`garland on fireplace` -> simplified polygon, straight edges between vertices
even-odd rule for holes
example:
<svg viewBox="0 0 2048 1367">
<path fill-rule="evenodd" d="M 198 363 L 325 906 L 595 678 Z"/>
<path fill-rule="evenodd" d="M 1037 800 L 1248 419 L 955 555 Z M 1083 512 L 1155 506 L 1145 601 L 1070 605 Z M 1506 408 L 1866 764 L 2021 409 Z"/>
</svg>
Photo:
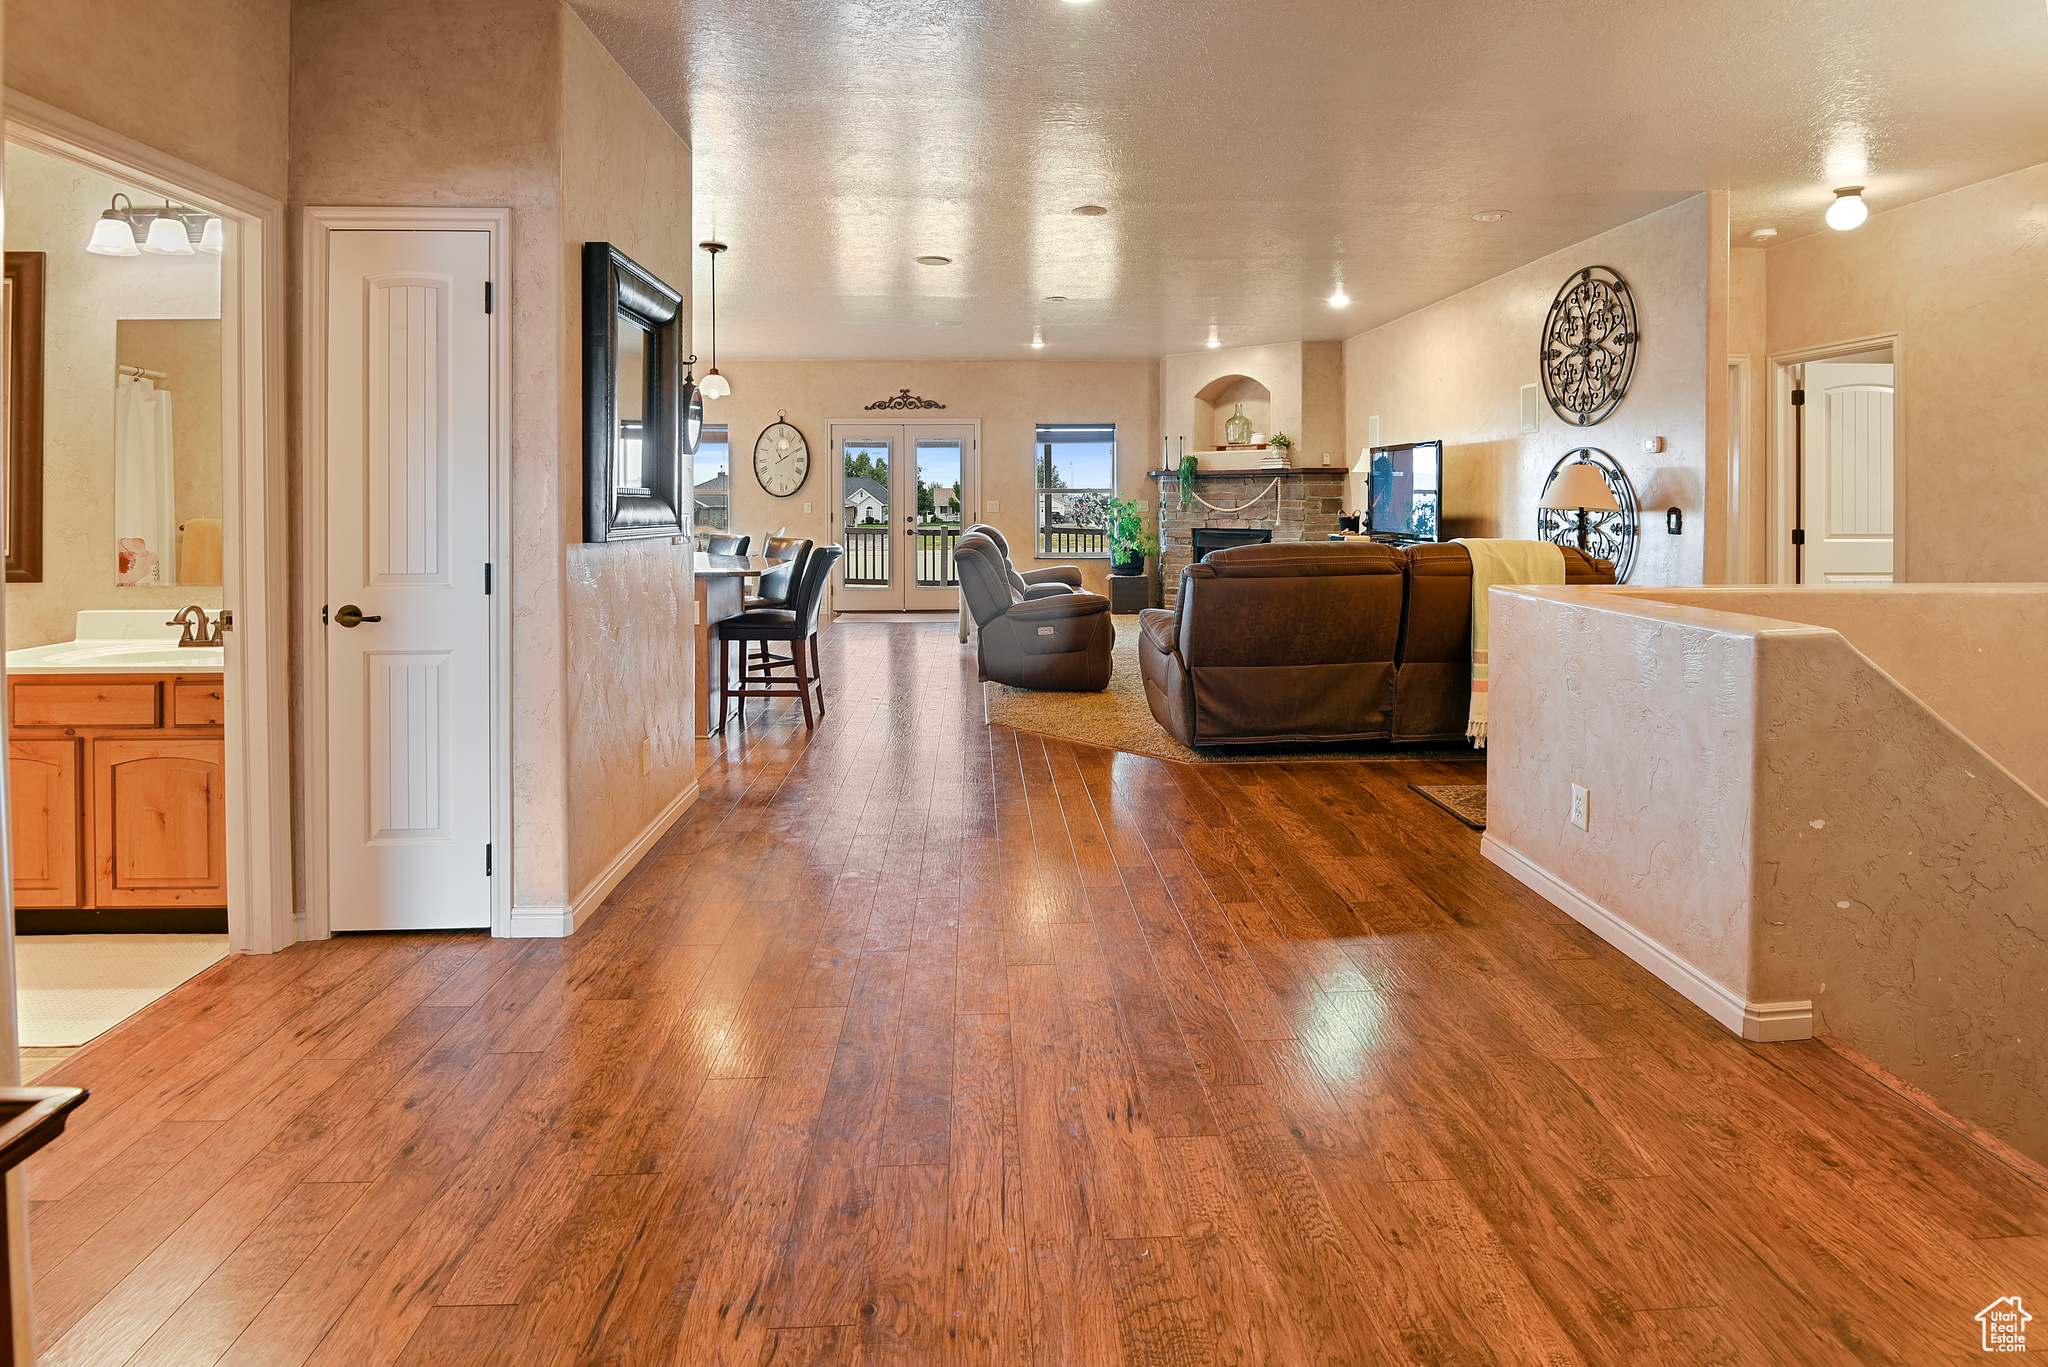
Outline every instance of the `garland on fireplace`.
<svg viewBox="0 0 2048 1367">
<path fill-rule="evenodd" d="M 1270 493 L 1275 493 L 1280 489 L 1281 481 L 1277 476 L 1268 487 L 1248 501 L 1233 508 L 1226 508 L 1208 501 L 1197 494 L 1187 490 L 1195 500 L 1214 511 L 1225 514 L 1233 514 L 1244 510 L 1261 501 Z"/>
</svg>

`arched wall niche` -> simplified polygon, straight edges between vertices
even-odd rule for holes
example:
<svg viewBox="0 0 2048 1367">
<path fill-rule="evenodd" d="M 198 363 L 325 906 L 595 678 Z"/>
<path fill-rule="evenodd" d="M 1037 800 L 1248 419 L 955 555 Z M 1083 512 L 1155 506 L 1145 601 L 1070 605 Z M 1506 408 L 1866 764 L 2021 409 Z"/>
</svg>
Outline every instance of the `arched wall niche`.
<svg viewBox="0 0 2048 1367">
<path fill-rule="evenodd" d="M 1190 427 L 1197 447 L 1204 449 L 1222 447 L 1226 442 L 1225 425 L 1240 403 L 1255 433 L 1271 434 L 1272 395 L 1267 386 L 1256 379 L 1241 373 L 1217 377 L 1194 395 Z"/>
</svg>

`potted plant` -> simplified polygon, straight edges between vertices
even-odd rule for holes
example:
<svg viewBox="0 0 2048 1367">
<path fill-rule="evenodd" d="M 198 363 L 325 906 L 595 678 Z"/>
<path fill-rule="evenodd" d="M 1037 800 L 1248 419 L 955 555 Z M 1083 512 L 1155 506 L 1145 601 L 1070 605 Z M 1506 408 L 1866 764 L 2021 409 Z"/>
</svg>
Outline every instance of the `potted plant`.
<svg viewBox="0 0 2048 1367">
<path fill-rule="evenodd" d="M 1192 454 L 1183 454 L 1178 464 L 1178 478 L 1181 506 L 1185 509 L 1189 504 L 1195 488 L 1198 467 L 1198 458 Z"/>
<path fill-rule="evenodd" d="M 1274 432 L 1269 439 L 1269 445 L 1277 451 L 1284 460 L 1291 455 L 1291 449 L 1294 444 L 1293 439 L 1283 432 Z"/>
<path fill-rule="evenodd" d="M 1105 537 L 1112 559 L 1111 573 L 1120 576 L 1143 575 L 1146 557 L 1158 554 L 1159 544 L 1156 536 L 1145 528 L 1143 502 L 1133 498 L 1114 496 L 1104 505 Z"/>
</svg>

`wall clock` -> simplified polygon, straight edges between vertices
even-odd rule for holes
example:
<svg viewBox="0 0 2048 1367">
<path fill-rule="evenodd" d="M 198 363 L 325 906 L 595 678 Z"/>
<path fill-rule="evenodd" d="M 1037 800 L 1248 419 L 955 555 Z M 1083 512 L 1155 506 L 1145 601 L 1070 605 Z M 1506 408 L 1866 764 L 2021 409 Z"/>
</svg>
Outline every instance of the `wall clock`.
<svg viewBox="0 0 2048 1367">
<path fill-rule="evenodd" d="M 1560 289 L 1548 313 L 1542 334 L 1540 361 L 1543 390 L 1551 406 L 1564 421 L 1575 426 L 1591 426 L 1609 417 L 1628 391 L 1640 339 L 1635 306 L 1628 283 L 1613 269 L 1596 265 L 1577 272 Z"/>
<path fill-rule="evenodd" d="M 764 429 L 755 445 L 754 466 L 757 481 L 766 492 L 777 497 L 790 497 L 802 486 L 808 476 L 809 456 L 807 444 L 799 430 L 785 421 L 784 411 L 778 411 L 778 421 Z"/>
</svg>

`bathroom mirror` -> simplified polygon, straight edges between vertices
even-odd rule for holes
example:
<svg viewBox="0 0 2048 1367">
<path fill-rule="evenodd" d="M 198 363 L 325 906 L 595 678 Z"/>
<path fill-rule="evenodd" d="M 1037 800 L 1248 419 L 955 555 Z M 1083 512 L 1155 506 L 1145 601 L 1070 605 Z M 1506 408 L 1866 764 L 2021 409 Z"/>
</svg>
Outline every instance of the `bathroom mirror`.
<svg viewBox="0 0 2048 1367">
<path fill-rule="evenodd" d="M 118 587 L 215 586 L 222 584 L 222 390 L 220 321 L 216 318 L 129 318 L 116 321 L 114 397 L 114 576 Z"/>
<path fill-rule="evenodd" d="M 583 249 L 585 541 L 598 542 L 680 535 L 685 532 L 683 459 L 692 449 L 702 409 L 684 376 L 682 295 L 606 242 L 591 242 Z"/>
<path fill-rule="evenodd" d="M 0 285 L 0 339 L 5 345 L 4 411 L 0 416 L 0 480 L 4 480 L 5 516 L 0 521 L 6 582 L 41 583 L 43 578 L 43 527 L 44 289 L 46 252 L 5 252 L 4 285 Z"/>
</svg>

